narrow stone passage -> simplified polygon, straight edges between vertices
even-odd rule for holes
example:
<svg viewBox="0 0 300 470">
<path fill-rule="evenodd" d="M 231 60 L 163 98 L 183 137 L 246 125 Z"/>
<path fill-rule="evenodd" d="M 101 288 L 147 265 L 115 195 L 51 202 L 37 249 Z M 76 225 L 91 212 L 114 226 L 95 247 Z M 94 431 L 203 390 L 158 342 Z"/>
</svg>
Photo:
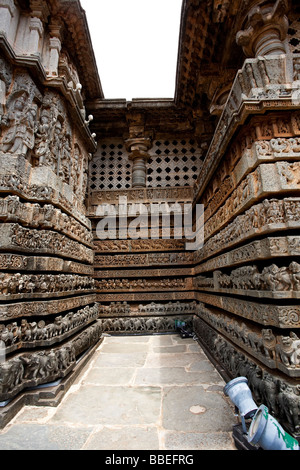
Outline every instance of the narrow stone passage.
<svg viewBox="0 0 300 470">
<path fill-rule="evenodd" d="M 106 336 L 98 348 L 93 358 L 83 371 L 57 408 L 45 407 L 25 407 L 0 434 L 0 449 L 66 450 L 234 450 L 235 446 L 232 437 L 232 427 L 236 422 L 232 407 L 223 393 L 225 383 L 206 356 L 197 342 L 192 339 L 182 339 L 178 334 L 168 335 L 138 336 Z"/>
</svg>

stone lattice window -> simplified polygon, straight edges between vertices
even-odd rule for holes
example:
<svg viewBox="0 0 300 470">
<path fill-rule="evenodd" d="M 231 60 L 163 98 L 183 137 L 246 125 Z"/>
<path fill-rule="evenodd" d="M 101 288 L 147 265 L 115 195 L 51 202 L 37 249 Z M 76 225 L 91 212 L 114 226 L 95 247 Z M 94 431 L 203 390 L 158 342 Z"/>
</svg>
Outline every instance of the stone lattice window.
<svg viewBox="0 0 300 470">
<path fill-rule="evenodd" d="M 196 180 L 203 163 L 202 160 L 202 151 L 198 146 L 195 140 L 191 139 L 165 140 L 156 140 L 149 152 L 150 156 L 147 166 L 147 187 L 163 187 L 186 186 L 192 186 Z"/>
<path fill-rule="evenodd" d="M 127 189 L 131 187 L 131 169 L 132 165 L 128 158 L 128 154 L 122 141 L 109 141 L 107 142 L 102 142 L 98 149 L 98 150 L 90 164 L 89 181 L 89 188 L 93 191 L 97 190 L 122 189 Z"/>
<path fill-rule="evenodd" d="M 300 53 L 300 14 L 299 17 L 293 21 L 290 25 L 288 32 L 288 41 L 290 49 L 292 53 Z"/>
</svg>

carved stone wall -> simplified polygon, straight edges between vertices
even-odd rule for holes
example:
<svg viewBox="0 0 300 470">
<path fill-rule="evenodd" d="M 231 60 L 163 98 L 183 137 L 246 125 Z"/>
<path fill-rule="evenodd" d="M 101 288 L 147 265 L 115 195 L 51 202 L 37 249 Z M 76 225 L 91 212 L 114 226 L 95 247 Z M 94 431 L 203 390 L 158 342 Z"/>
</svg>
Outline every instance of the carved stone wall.
<svg viewBox="0 0 300 470">
<path fill-rule="evenodd" d="M 77 359 L 99 341 L 102 333 L 154 333 L 175 331 L 176 321 L 193 322 L 195 333 L 213 359 L 219 362 L 230 377 L 246 374 L 256 400 L 267 405 L 272 413 L 297 437 L 300 433 L 300 306 L 300 197 L 300 92 L 299 9 L 297 2 L 252 0 L 248 1 L 184 2 L 180 34 L 175 100 L 104 100 L 83 12 L 78 2 L 43 1 L 17 2 L 0 0 L 0 110 L 1 124 L 0 147 L 0 339 L 5 348 L 6 360 L 0 364 L 0 402 L 5 403 L 30 386 L 63 378 L 76 368 Z M 174 204 L 183 210 L 186 205 L 204 205 L 204 244 L 197 250 L 186 250 L 187 234 L 178 235 L 176 221 L 171 222 L 169 236 L 162 237 L 166 222 L 161 217 L 150 224 L 158 236 L 149 237 L 149 211 L 156 204 L 165 215 Z M 110 226 L 106 238 L 99 237 L 99 228 L 109 215 L 115 215 L 116 227 Z M 127 229 L 132 222 L 139 236 L 123 235 L 124 221 Z M 136 219 L 142 210 L 148 215 L 137 226 Z M 119 213 L 120 202 L 126 201 L 126 213 Z"/>
<path fill-rule="evenodd" d="M 99 309 L 96 299 L 93 263 L 94 251 L 91 223 L 86 214 L 85 200 L 90 156 L 96 146 L 86 121 L 78 69 L 72 52 L 73 60 L 67 50 L 67 29 L 60 37 L 58 23 L 55 37 L 53 27 L 52 2 L 32 2 L 33 8 L 30 15 L 17 6 L 17 2 L 0 2 L 1 33 L 0 84 L 1 95 L 0 122 L 1 129 L 0 140 L 0 268 L 0 343 L 1 347 L 0 378 L 1 425 L 8 409 L 14 410 L 14 398 L 31 387 L 63 379 L 78 368 L 77 363 L 83 354 L 99 342 L 102 330 L 97 321 Z M 3 25 L 4 15 L 7 21 Z"/>
<path fill-rule="evenodd" d="M 300 340 L 299 291 L 299 184 L 300 180 L 299 151 L 299 97 L 297 34 L 297 19 L 292 15 L 293 26 L 287 39 L 284 24 L 288 10 L 276 2 L 270 10 L 277 18 L 277 25 L 283 36 L 268 34 L 265 22 L 265 48 L 279 48 L 276 52 L 263 54 L 245 59 L 243 67 L 238 71 L 224 107 L 195 188 L 196 201 L 205 205 L 204 246 L 195 253 L 194 282 L 197 304 L 197 313 L 194 319 L 195 332 L 214 359 L 219 362 L 231 377 L 246 375 L 258 405 L 264 403 L 293 435 L 300 437 L 300 396 L 299 392 L 300 362 L 299 350 Z M 258 35 L 262 25 L 250 8 L 249 19 L 253 14 L 252 27 L 239 33 L 237 38 L 246 53 L 255 52 L 253 36 Z M 256 15 L 264 15 L 262 6 L 257 6 L 260 2 L 251 2 L 257 4 Z M 279 44 L 279 36 L 283 42 L 289 40 L 290 50 Z"/>
</svg>

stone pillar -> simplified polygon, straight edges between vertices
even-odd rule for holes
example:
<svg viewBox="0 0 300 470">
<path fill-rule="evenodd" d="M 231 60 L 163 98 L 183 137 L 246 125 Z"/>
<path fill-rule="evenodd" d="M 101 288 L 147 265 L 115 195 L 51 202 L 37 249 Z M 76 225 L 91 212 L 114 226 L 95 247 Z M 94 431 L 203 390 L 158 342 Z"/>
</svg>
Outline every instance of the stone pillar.
<svg viewBox="0 0 300 470">
<path fill-rule="evenodd" d="M 129 158 L 133 160 L 132 173 L 132 187 L 146 187 L 146 163 L 150 155 L 147 152 L 151 145 L 149 145 L 149 139 L 145 138 L 141 138 L 139 139 L 131 139 L 128 141 L 126 143 L 130 152 Z"/>
<path fill-rule="evenodd" d="M 151 138 L 145 135 L 144 122 L 144 117 L 139 114 L 138 115 L 130 116 L 127 118 L 129 125 L 129 138 L 125 142 L 127 150 L 130 153 L 129 158 L 133 161 L 132 172 L 132 187 L 135 188 L 141 187 L 146 187 L 146 181 L 147 177 L 146 164 L 149 157 L 148 151 L 152 145 Z"/>
<path fill-rule="evenodd" d="M 253 57 L 275 55 L 285 54 L 286 52 L 284 41 L 286 37 L 289 23 L 285 14 L 287 10 L 287 5 L 285 0 L 277 0 L 275 4 L 271 2 L 260 6 L 257 2 L 250 10 L 247 16 L 243 30 L 238 32 L 236 38 L 237 44 L 241 46 L 244 52 L 247 57 Z"/>
<path fill-rule="evenodd" d="M 29 32 L 28 49 L 27 53 L 32 54 L 40 54 L 40 41 L 43 36 L 44 28 L 44 23 L 49 15 L 49 11 L 46 3 L 39 0 L 31 0 L 30 3 L 31 13 L 31 17 L 29 25 Z"/>
<path fill-rule="evenodd" d="M 60 54 L 61 49 L 62 45 L 61 31 L 62 27 L 59 21 L 54 21 L 52 20 L 49 26 L 50 35 L 49 48 L 49 54 L 48 71 L 47 71 L 50 76 L 58 76 L 58 66 Z"/>
</svg>

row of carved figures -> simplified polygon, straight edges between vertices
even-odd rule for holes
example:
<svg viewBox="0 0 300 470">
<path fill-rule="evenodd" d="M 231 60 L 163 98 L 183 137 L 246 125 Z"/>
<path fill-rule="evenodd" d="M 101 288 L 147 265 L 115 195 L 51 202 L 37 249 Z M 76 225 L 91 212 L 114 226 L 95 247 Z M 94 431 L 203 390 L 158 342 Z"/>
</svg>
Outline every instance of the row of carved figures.
<svg viewBox="0 0 300 470">
<path fill-rule="evenodd" d="M 91 346 L 97 343 L 101 336 L 101 329 L 97 322 L 95 322 L 82 331 L 82 332 L 63 345 L 55 349 L 23 353 L 16 356 L 6 361 L 0 362 L 0 400 L 4 400 L 10 398 L 23 389 L 23 388 L 48 382 L 61 377 L 65 376 L 76 363 L 76 357 Z"/>
<path fill-rule="evenodd" d="M 37 203 L 34 204 L 21 202 L 19 197 L 15 195 L 10 195 L 0 200 L 0 217 L 10 222 L 13 221 L 25 224 L 32 227 L 39 227 L 56 230 L 56 231 L 63 232 L 76 238 L 85 243 L 91 244 L 93 237 L 90 231 L 76 220 L 60 210 L 60 209 L 50 204 L 41 205 Z"/>
<path fill-rule="evenodd" d="M 26 274 L 16 273 L 12 274 L 8 273 L 0 273 L 0 295 L 8 295 L 28 293 L 28 294 L 39 293 L 45 293 L 64 292 L 78 290 L 89 290 L 94 288 L 95 282 L 93 278 L 71 274 L 60 274 L 56 275 L 50 274 Z"/>
<path fill-rule="evenodd" d="M 217 314 L 202 307 L 199 310 L 199 314 L 217 329 L 228 335 L 233 341 L 252 350 L 254 354 L 258 354 L 263 356 L 268 360 L 279 361 L 289 368 L 300 368 L 300 339 L 298 335 L 292 331 L 287 335 L 278 335 L 270 328 L 263 328 L 255 331 L 247 326 L 244 322 L 240 322 L 223 314 Z"/>
<path fill-rule="evenodd" d="M 257 365 L 248 357 L 236 349 L 223 337 L 197 317 L 194 321 L 194 330 L 201 342 L 205 344 L 218 361 L 233 377 L 242 376 L 247 377 L 249 387 L 253 393 L 253 397 L 257 405 L 264 404 L 268 407 L 271 414 L 281 422 L 287 424 L 292 432 L 300 433 L 300 385 L 290 383 L 281 376 L 277 376 L 262 368 Z"/>
<path fill-rule="evenodd" d="M 289 291 L 291 290 L 300 291 L 300 264 L 294 261 L 287 267 L 279 267 L 275 264 L 265 267 L 260 273 L 257 266 L 245 266 L 235 269 L 229 274 L 225 274 L 220 271 L 215 271 L 214 275 L 216 282 L 216 287 L 227 288 L 240 289 L 282 291 Z"/>
<path fill-rule="evenodd" d="M 176 331 L 176 320 L 183 321 L 182 317 L 172 316 L 169 317 L 163 316 L 161 317 L 137 317 L 111 318 L 101 319 L 101 327 L 104 332 L 124 332 L 122 331 L 131 332 L 140 332 L 167 331 Z M 184 322 L 191 324 L 191 319 L 185 317 Z"/>
<path fill-rule="evenodd" d="M 137 315 L 153 314 L 157 314 L 164 313 L 162 314 L 191 313 L 196 313 L 196 302 L 178 302 L 169 302 L 165 304 L 161 304 L 153 302 L 149 304 L 143 305 L 141 303 L 135 311 Z M 118 301 L 116 302 L 111 302 L 110 305 L 100 305 L 99 309 L 100 314 L 111 315 L 125 315 L 130 313 L 131 311 L 130 305 L 125 301 L 123 302 Z"/>
<path fill-rule="evenodd" d="M 19 348 L 22 343 L 50 340 L 49 339 L 60 336 L 67 332 L 69 332 L 80 326 L 85 324 L 92 320 L 97 318 L 99 313 L 99 307 L 97 303 L 92 306 L 87 306 L 77 311 L 72 311 L 64 315 L 56 316 L 53 322 L 46 322 L 45 320 L 35 321 L 27 321 L 27 319 L 22 319 L 20 323 L 14 322 L 6 325 L 2 324 L 0 326 L 0 342 L 7 348 L 16 344 Z"/>
<path fill-rule="evenodd" d="M 2 135 L 1 136 L 0 150 L 5 153 L 31 158 L 35 165 L 48 166 L 65 182 L 75 188 L 84 195 L 86 190 L 89 155 L 83 155 L 78 143 L 73 147 L 73 137 L 70 123 L 60 97 L 54 93 L 48 92 L 43 99 L 35 100 L 25 87 L 12 92 L 6 99 L 6 103 L 0 117 Z"/>
</svg>

